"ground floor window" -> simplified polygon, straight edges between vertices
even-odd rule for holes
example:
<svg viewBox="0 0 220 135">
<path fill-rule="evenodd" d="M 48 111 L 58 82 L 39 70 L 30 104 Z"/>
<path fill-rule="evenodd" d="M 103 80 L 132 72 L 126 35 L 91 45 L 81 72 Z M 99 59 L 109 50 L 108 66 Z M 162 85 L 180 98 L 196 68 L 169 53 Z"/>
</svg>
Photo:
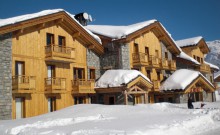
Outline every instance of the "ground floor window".
<svg viewBox="0 0 220 135">
<path fill-rule="evenodd" d="M 82 96 L 77 96 L 79 97 L 74 97 L 74 104 L 85 104 L 86 102 L 86 97 Z"/>
</svg>

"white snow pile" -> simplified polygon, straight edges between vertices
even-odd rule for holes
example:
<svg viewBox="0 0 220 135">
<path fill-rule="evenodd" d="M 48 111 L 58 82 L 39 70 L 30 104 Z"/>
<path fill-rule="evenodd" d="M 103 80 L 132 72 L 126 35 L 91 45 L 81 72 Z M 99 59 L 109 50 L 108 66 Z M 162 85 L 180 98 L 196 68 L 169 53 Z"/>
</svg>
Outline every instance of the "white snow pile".
<svg viewBox="0 0 220 135">
<path fill-rule="evenodd" d="M 197 45 L 199 41 L 204 37 L 201 36 L 197 36 L 199 37 L 195 37 L 181 40 L 176 41 L 176 44 L 180 47 L 188 46 L 193 45 Z"/>
<path fill-rule="evenodd" d="M 104 25 L 89 25 L 85 27 L 87 28 L 94 33 L 109 37 L 113 39 L 117 39 L 126 38 L 126 36 L 134 32 L 150 25 L 151 24 L 152 24 L 158 20 L 153 19 L 153 20 L 146 21 L 130 25 L 126 26 L 120 26 Z"/>
<path fill-rule="evenodd" d="M 136 70 L 107 70 L 100 78 L 96 83 L 96 87 L 99 88 L 115 87 L 119 87 L 124 85 L 128 83 L 139 76 L 141 76 L 145 79 L 151 83 L 151 82 L 145 75 L 140 72 Z"/>
<path fill-rule="evenodd" d="M 75 16 L 66 11 L 62 9 L 53 9 L 51 10 L 43 10 L 43 11 L 31 14 L 28 14 L 14 17 L 5 19 L 0 19 L 0 27 L 1 27 L 13 24 L 24 21 L 32 19 L 39 17 L 40 17 L 56 13 L 64 11 L 65 12 L 76 22 L 85 30 L 94 38 L 101 44 L 102 44 L 101 40 L 98 36 L 94 34 L 79 23 L 74 17 Z"/>
<path fill-rule="evenodd" d="M 200 65 L 200 63 L 188 55 L 182 51 L 181 52 L 177 57 L 184 59 L 185 59 L 194 63 L 195 64 Z"/>
<path fill-rule="evenodd" d="M 79 105 L 75 105 L 61 110 L 35 117 L 23 119 L 13 120 L 8 120 L 0 121 L 0 134 L 3 135 L 73 135 L 178 135 L 196 135 L 219 134 L 220 130 L 220 102 L 206 102 L 203 109 L 187 109 L 185 104 L 155 103 L 157 104 L 142 104 L 133 106 L 127 105 L 96 105 L 92 104 L 88 105 L 83 104 Z M 195 108 L 198 108 L 202 102 L 193 103 Z"/>
<path fill-rule="evenodd" d="M 201 76 L 206 80 L 208 81 L 206 82 L 209 82 L 209 84 L 213 86 L 212 83 L 210 83 L 210 81 L 199 72 L 197 71 L 186 69 L 181 69 L 177 70 L 161 85 L 160 90 L 183 90 L 194 80 L 200 75 Z"/>
</svg>

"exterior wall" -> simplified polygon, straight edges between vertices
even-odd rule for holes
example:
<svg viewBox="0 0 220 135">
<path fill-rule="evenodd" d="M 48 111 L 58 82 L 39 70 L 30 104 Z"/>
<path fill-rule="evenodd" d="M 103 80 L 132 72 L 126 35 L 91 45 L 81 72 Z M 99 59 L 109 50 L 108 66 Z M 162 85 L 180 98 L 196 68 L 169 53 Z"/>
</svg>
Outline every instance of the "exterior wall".
<svg viewBox="0 0 220 135">
<path fill-rule="evenodd" d="M 129 50 L 129 44 L 120 44 L 119 54 L 120 56 L 119 55 L 120 60 L 119 58 L 120 67 L 118 68 L 128 70 L 130 69 L 130 60 L 129 53 L 130 55 Z"/>
<path fill-rule="evenodd" d="M 168 60 L 172 60 L 172 54 L 165 46 L 163 42 L 160 42 L 161 46 L 162 54 L 162 58 L 165 58 L 165 52 L 169 53 L 168 54 Z"/>
<path fill-rule="evenodd" d="M 100 57 L 92 51 L 88 49 L 87 50 L 87 57 L 86 61 L 87 59 L 87 64 L 88 68 L 95 68 L 95 73 L 96 79 L 100 77 L 101 74 L 100 69 Z M 88 78 L 90 78 L 89 69 L 86 71 L 88 71 L 87 75 L 88 73 Z"/>
<path fill-rule="evenodd" d="M 12 34 L 10 33 L 8 34 L 0 35 L 0 120 L 12 119 L 12 81 L 11 74 L 12 54 Z"/>
</svg>

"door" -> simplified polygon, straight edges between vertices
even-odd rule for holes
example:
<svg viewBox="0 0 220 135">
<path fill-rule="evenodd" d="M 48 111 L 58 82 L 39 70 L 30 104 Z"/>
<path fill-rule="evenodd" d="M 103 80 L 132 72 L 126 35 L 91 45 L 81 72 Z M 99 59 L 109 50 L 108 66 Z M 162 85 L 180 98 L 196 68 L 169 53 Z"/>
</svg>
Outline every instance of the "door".
<svg viewBox="0 0 220 135">
<path fill-rule="evenodd" d="M 24 99 L 22 98 L 15 98 L 16 112 L 15 111 L 16 115 L 16 119 L 19 119 L 24 117 Z"/>
<path fill-rule="evenodd" d="M 90 69 L 90 78 L 91 80 L 95 80 L 95 69 Z"/>
<path fill-rule="evenodd" d="M 109 105 L 114 105 L 115 103 L 115 98 L 113 97 L 109 97 Z"/>
<path fill-rule="evenodd" d="M 52 112 L 56 110 L 56 98 L 54 97 L 49 97 L 48 100 L 48 112 Z"/>
<path fill-rule="evenodd" d="M 74 79 L 84 79 L 84 69 L 82 68 L 75 68 L 72 70 L 74 70 L 73 74 L 74 73 L 73 77 L 74 75 Z"/>
<path fill-rule="evenodd" d="M 54 43 L 54 34 L 48 33 L 47 34 L 47 46 L 53 45 Z"/>
<path fill-rule="evenodd" d="M 147 60 L 149 60 L 149 48 L 147 47 L 145 47 L 145 53 L 147 56 Z"/>
</svg>

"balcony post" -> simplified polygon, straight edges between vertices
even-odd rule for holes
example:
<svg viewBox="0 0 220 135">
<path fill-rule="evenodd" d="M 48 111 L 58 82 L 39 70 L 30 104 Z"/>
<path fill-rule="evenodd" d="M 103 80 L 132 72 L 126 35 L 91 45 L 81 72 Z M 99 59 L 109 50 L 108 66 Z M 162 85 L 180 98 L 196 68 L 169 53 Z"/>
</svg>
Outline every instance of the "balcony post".
<svg viewBox="0 0 220 135">
<path fill-rule="evenodd" d="M 124 105 L 128 105 L 128 98 L 126 90 L 124 92 Z"/>
</svg>

